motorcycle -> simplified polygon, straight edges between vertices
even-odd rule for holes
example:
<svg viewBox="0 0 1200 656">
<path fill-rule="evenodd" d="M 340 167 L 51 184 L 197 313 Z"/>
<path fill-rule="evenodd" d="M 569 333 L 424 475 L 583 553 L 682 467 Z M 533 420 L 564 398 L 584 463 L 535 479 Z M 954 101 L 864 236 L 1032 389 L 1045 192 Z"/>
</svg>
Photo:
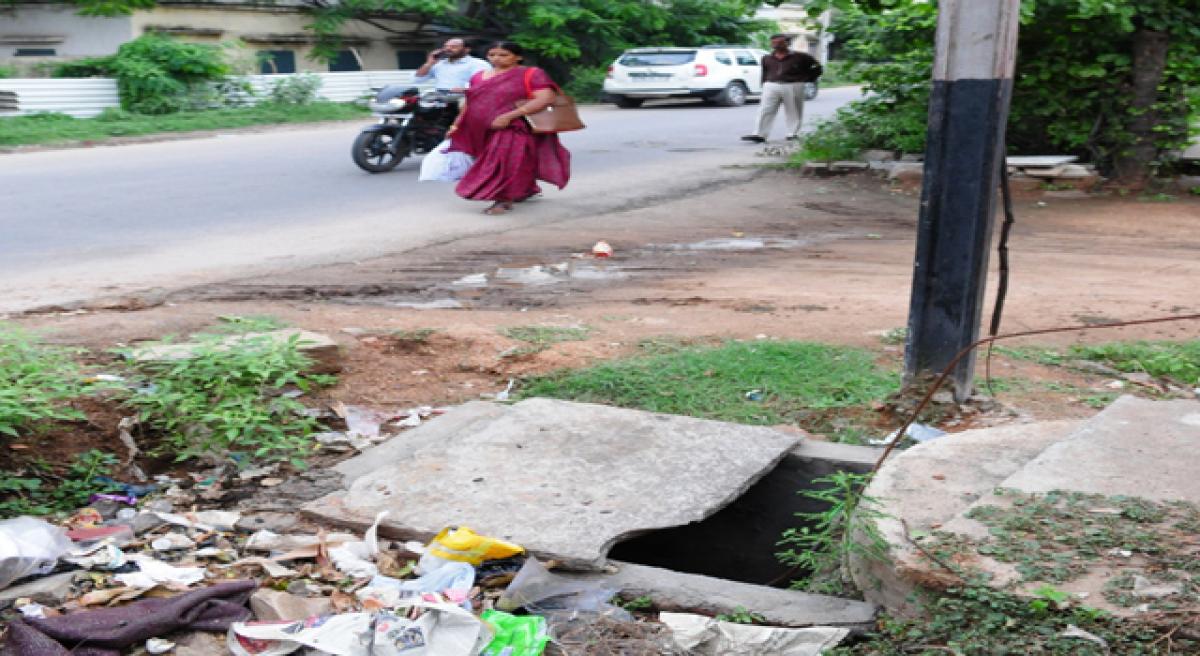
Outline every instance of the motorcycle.
<svg viewBox="0 0 1200 656">
<path fill-rule="evenodd" d="M 428 153 L 445 139 L 446 133 L 458 114 L 458 99 L 461 95 L 442 91 L 427 91 L 423 93 L 417 88 L 392 85 L 381 88 L 369 103 L 370 110 L 380 121 L 363 129 L 353 142 L 352 157 L 356 165 L 370 173 L 389 172 L 410 155 Z"/>
</svg>

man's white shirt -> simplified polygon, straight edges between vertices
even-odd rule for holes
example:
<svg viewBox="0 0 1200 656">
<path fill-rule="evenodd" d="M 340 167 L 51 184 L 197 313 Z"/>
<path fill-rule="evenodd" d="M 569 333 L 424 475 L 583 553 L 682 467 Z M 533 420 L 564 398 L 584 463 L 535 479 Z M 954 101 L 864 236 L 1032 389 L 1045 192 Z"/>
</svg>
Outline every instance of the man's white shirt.
<svg viewBox="0 0 1200 656">
<path fill-rule="evenodd" d="M 436 88 L 440 90 L 447 90 L 468 87 L 470 79 L 478 72 L 491 70 L 492 66 L 487 62 L 481 59 L 468 55 L 455 60 L 443 59 L 434 64 L 427 75 L 414 78 L 415 82 L 425 82 L 433 79 Z"/>
</svg>

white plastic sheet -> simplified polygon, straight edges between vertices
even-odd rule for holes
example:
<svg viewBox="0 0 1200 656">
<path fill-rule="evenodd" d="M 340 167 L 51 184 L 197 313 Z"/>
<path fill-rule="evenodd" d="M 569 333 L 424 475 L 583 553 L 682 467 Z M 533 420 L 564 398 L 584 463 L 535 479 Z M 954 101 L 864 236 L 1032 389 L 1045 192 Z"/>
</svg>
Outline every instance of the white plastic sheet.
<svg viewBox="0 0 1200 656">
<path fill-rule="evenodd" d="M 0 522 L 0 589 L 6 588 L 15 580 L 34 574 L 47 574 L 53 569 L 58 559 L 74 546 L 63 530 L 42 520 L 30 517 L 18 517 Z"/>
<path fill-rule="evenodd" d="M 455 182 L 463 178 L 474 162 L 474 158 L 460 152 L 447 152 L 452 142 L 448 138 L 424 156 L 421 166 L 418 181 Z"/>
</svg>

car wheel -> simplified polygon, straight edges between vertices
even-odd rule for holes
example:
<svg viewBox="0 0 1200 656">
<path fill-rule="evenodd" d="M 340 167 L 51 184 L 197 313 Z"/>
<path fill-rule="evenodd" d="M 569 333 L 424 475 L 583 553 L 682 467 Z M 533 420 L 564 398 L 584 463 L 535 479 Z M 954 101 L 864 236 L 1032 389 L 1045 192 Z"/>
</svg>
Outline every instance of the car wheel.
<svg viewBox="0 0 1200 656">
<path fill-rule="evenodd" d="M 638 98 L 632 98 L 624 96 L 615 96 L 614 99 L 615 104 L 620 108 L 636 108 L 641 107 L 644 102 L 644 99 Z"/>
<path fill-rule="evenodd" d="M 722 92 L 714 99 L 717 104 L 728 107 L 731 107 L 744 105 L 747 99 L 747 90 L 743 83 L 735 81 L 728 84 Z"/>
<path fill-rule="evenodd" d="M 812 100 L 816 98 L 818 94 L 818 82 L 806 82 L 804 89 L 804 100 Z"/>
</svg>

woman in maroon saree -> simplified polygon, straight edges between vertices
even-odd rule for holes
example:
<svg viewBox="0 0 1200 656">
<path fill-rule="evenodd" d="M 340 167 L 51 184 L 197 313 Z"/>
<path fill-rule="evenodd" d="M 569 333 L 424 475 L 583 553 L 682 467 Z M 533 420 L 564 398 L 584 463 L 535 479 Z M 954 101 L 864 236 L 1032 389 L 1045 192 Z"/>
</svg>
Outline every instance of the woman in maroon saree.
<svg viewBox="0 0 1200 656">
<path fill-rule="evenodd" d="M 463 152 L 475 158 L 475 162 L 456 187 L 456 192 L 466 199 L 494 201 L 484 213 L 501 214 L 512 209 L 513 203 L 522 201 L 540 192 L 537 179 L 563 188 L 570 178 L 570 156 L 555 134 L 534 134 L 522 117 L 539 111 L 553 102 L 557 88 L 543 70 L 520 65 L 522 48 L 513 42 L 498 42 L 487 53 L 494 70 L 475 74 L 467 90 L 465 106 L 450 132 L 453 151 Z M 528 101 L 518 108 L 517 101 Z"/>
</svg>

